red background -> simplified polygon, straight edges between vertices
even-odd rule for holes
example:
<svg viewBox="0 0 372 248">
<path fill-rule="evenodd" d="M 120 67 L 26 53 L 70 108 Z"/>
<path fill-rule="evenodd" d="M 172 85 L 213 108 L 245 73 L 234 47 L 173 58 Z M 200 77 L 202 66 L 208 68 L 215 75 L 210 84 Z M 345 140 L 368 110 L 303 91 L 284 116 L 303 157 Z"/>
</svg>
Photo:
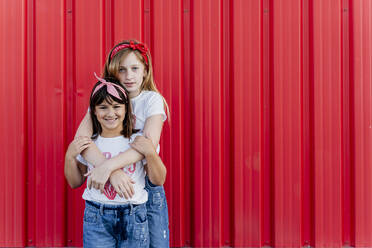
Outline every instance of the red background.
<svg viewBox="0 0 372 248">
<path fill-rule="evenodd" d="M 0 0 L 0 111 L 1 117 L 0 210 L 0 246 L 82 246 L 82 217 L 84 204 L 81 198 L 82 190 L 70 190 L 63 176 L 64 152 L 87 108 L 91 88 L 95 81 L 92 72 L 101 72 L 106 54 L 115 43 L 124 39 L 133 38 L 144 41 L 152 51 L 155 81 L 170 106 L 171 120 L 165 125 L 161 141 L 161 155 L 168 169 L 168 176 L 165 186 L 168 200 L 172 246 L 253 246 L 297 247 L 301 246 L 338 247 L 343 245 L 372 246 L 372 2 L 368 0 L 138 0 L 16 0 L 12 1 Z"/>
</svg>

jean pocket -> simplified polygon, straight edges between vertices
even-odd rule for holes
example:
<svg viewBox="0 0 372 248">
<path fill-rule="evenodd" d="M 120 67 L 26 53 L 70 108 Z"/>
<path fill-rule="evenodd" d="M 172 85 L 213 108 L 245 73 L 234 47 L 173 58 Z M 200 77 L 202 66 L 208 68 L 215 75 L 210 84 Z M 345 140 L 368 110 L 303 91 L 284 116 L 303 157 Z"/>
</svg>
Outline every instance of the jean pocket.
<svg viewBox="0 0 372 248">
<path fill-rule="evenodd" d="M 87 223 L 96 224 L 97 222 L 97 212 L 93 211 L 89 209 L 85 209 L 84 214 L 84 222 Z"/>
<path fill-rule="evenodd" d="M 137 212 L 136 212 L 134 217 L 136 225 L 137 224 L 142 224 L 147 222 L 147 215 L 146 211 L 139 211 Z"/>
</svg>

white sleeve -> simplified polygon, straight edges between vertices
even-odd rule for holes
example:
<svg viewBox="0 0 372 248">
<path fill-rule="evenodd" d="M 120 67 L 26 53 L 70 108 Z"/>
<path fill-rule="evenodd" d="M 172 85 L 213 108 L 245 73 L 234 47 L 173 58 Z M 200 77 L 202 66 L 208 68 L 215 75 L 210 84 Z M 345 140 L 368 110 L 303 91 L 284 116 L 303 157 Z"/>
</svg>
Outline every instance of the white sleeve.
<svg viewBox="0 0 372 248">
<path fill-rule="evenodd" d="M 164 110 L 164 103 L 163 98 L 159 93 L 153 92 L 153 93 L 149 99 L 148 98 L 147 106 L 145 114 L 145 119 L 146 119 L 151 116 L 160 114 L 163 116 L 163 120 L 164 122 L 167 118 L 166 114 Z"/>
<path fill-rule="evenodd" d="M 80 162 L 82 164 L 88 166 L 88 163 L 80 154 L 76 156 L 76 160 Z"/>
</svg>

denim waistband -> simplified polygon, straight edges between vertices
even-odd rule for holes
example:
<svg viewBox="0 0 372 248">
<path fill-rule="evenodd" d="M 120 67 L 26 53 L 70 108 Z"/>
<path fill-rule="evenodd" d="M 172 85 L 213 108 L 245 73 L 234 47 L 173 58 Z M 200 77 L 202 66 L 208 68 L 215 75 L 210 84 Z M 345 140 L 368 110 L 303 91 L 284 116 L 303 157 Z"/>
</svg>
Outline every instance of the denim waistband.
<svg viewBox="0 0 372 248">
<path fill-rule="evenodd" d="M 99 210 L 101 210 L 100 211 L 102 215 L 104 211 L 117 211 L 121 212 L 123 211 L 132 214 L 138 206 L 145 205 L 143 204 L 134 204 L 130 203 L 123 205 L 111 205 L 94 202 L 86 200 L 86 204 Z"/>
</svg>

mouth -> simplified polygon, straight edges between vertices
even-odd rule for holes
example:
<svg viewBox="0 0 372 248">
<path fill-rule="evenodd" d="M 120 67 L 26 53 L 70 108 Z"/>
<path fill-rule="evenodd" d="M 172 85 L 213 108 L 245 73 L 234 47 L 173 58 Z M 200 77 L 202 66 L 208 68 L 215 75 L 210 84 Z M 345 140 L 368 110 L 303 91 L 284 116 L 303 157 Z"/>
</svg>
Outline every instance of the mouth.
<svg viewBox="0 0 372 248">
<path fill-rule="evenodd" d="M 105 121 L 109 123 L 113 123 L 119 118 L 104 118 Z"/>
<path fill-rule="evenodd" d="M 123 84 L 127 87 L 133 87 L 135 84 L 135 82 L 126 82 Z"/>
</svg>

